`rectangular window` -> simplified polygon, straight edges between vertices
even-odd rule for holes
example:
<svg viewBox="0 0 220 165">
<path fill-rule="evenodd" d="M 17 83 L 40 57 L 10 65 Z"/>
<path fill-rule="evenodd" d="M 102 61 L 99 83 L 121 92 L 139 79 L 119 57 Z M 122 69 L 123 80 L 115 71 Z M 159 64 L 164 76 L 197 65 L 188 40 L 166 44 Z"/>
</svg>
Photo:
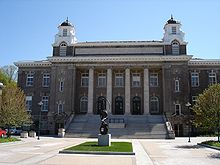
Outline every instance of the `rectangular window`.
<svg viewBox="0 0 220 165">
<path fill-rule="evenodd" d="M 26 79 L 26 86 L 33 86 L 33 73 L 28 73 Z"/>
<path fill-rule="evenodd" d="M 49 97 L 50 96 L 43 96 L 42 99 L 42 103 L 43 103 L 41 107 L 41 110 L 44 111 L 48 111 L 49 107 L 49 99 L 48 101 Z"/>
<path fill-rule="evenodd" d="M 199 85 L 199 73 L 194 72 L 192 73 L 191 74 L 191 83 L 192 87 L 198 87 Z"/>
<path fill-rule="evenodd" d="M 150 86 L 153 87 L 157 87 L 158 85 L 158 74 L 156 73 L 150 73 Z"/>
<path fill-rule="evenodd" d="M 192 96 L 192 101 L 193 105 L 195 105 L 197 101 L 198 97 L 199 96 Z"/>
<path fill-rule="evenodd" d="M 67 29 L 63 29 L 63 36 L 66 37 L 67 35 Z"/>
<path fill-rule="evenodd" d="M 138 73 L 133 73 L 132 76 L 132 86 L 135 87 L 140 87 L 141 83 L 140 85 L 140 74 Z"/>
<path fill-rule="evenodd" d="M 88 87 L 89 83 L 89 74 L 87 73 L 82 73 L 81 76 L 81 86 L 84 87 Z"/>
<path fill-rule="evenodd" d="M 32 111 L 32 96 L 26 96 L 26 111 Z"/>
<path fill-rule="evenodd" d="M 59 87 L 59 91 L 62 92 L 63 92 L 64 88 L 64 81 L 60 81 Z"/>
<path fill-rule="evenodd" d="M 116 73 L 115 76 L 115 86 L 118 87 L 123 87 L 124 85 L 124 80 L 123 73 Z"/>
<path fill-rule="evenodd" d="M 176 27 L 172 27 L 172 34 L 176 34 Z"/>
<path fill-rule="evenodd" d="M 58 105 L 58 114 L 63 113 L 63 105 L 64 104 L 60 103 Z"/>
<path fill-rule="evenodd" d="M 209 83 L 210 85 L 215 84 L 217 83 L 216 74 L 217 73 L 212 72 L 210 73 L 209 74 Z"/>
<path fill-rule="evenodd" d="M 106 74 L 104 73 L 99 73 L 98 78 L 98 86 L 101 87 L 105 87 L 106 85 Z"/>
<path fill-rule="evenodd" d="M 180 115 L 181 113 L 181 108 L 180 104 L 175 104 L 175 113 L 176 115 Z"/>
<path fill-rule="evenodd" d="M 179 80 L 175 80 L 175 92 L 179 92 L 180 91 Z"/>
<path fill-rule="evenodd" d="M 49 87 L 50 81 L 50 74 L 48 73 L 44 73 L 43 75 L 43 79 L 42 86 L 45 87 Z"/>
</svg>

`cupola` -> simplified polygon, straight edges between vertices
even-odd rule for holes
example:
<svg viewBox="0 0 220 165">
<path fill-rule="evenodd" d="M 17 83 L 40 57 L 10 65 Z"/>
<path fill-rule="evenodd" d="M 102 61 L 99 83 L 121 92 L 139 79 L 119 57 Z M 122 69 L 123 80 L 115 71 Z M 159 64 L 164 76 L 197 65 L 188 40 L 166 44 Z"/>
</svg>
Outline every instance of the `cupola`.
<svg viewBox="0 0 220 165">
<path fill-rule="evenodd" d="M 171 14 L 171 17 L 166 23 L 164 26 L 164 35 L 162 40 L 166 43 L 164 44 L 170 44 L 174 41 L 178 41 L 180 45 L 181 44 L 186 44 L 185 40 L 184 42 L 184 37 L 185 33 L 181 30 L 181 26 L 182 26 L 180 22 L 175 20 Z"/>
<path fill-rule="evenodd" d="M 58 26 L 58 32 L 55 36 L 55 43 L 54 41 L 53 46 L 60 46 L 60 44 L 65 43 L 66 43 L 67 46 L 71 46 L 77 42 L 77 40 L 75 34 L 75 29 L 73 25 L 68 21 L 68 17 L 65 21 Z"/>
</svg>

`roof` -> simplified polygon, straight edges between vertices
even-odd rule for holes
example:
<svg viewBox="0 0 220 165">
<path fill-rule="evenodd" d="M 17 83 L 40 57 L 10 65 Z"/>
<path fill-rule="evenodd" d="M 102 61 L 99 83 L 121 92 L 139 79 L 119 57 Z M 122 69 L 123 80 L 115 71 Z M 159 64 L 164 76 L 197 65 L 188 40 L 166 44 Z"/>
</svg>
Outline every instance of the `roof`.
<svg viewBox="0 0 220 165">
<path fill-rule="evenodd" d="M 178 23 L 175 19 L 174 21 L 172 14 L 171 17 L 167 22 L 169 24 L 177 24 Z"/>
<path fill-rule="evenodd" d="M 68 19 L 62 23 L 61 24 L 60 26 L 72 26 L 72 25 L 68 20 Z"/>
</svg>

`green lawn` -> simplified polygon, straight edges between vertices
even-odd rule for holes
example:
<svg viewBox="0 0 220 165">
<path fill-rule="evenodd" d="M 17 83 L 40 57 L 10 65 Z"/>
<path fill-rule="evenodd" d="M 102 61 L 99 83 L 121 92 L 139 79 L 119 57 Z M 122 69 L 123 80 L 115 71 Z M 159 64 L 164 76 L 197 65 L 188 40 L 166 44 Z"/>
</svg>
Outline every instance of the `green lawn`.
<svg viewBox="0 0 220 165">
<path fill-rule="evenodd" d="M 7 138 L 9 137 L 2 137 L 4 138 L 0 138 L 0 143 L 12 142 L 19 141 L 21 141 L 19 139 L 12 137 Z"/>
<path fill-rule="evenodd" d="M 206 142 L 202 142 L 202 144 L 211 145 L 209 146 L 219 147 L 220 149 L 220 142 L 216 141 L 204 141 Z"/>
<path fill-rule="evenodd" d="M 133 152 L 132 145 L 130 142 L 111 142 L 111 146 L 98 146 L 98 142 L 84 142 L 86 143 L 82 143 L 76 146 L 71 147 L 64 150 L 71 151 L 88 151 L 109 152 Z"/>
</svg>

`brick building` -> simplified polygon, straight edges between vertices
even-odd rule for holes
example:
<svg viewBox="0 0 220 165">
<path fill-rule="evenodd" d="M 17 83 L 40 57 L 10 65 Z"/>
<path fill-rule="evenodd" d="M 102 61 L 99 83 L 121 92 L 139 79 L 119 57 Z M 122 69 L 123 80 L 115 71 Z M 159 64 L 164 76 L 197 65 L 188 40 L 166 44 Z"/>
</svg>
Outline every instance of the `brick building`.
<svg viewBox="0 0 220 165">
<path fill-rule="evenodd" d="M 79 115 L 88 117 L 97 116 L 100 110 L 100 106 L 107 107 L 110 118 L 124 117 L 128 116 L 137 120 L 142 117 L 152 118 L 157 115 L 162 116 L 166 115 L 166 120 L 170 121 L 175 132 L 176 136 L 186 136 L 188 128 L 187 120 L 188 112 L 186 105 L 187 102 L 194 104 L 198 95 L 210 84 L 217 83 L 220 79 L 220 60 L 211 60 L 193 59 L 191 55 L 187 54 L 187 43 L 184 39 L 184 33 L 181 29 L 181 23 L 175 20 L 171 17 L 164 26 L 164 32 L 162 40 L 154 41 L 117 41 L 95 42 L 77 42 L 74 26 L 67 20 L 58 27 L 59 31 L 55 36 L 55 40 L 53 44 L 53 55 L 45 60 L 28 62 L 16 62 L 15 65 L 19 67 L 18 74 L 18 84 L 24 91 L 26 95 L 26 106 L 36 124 L 38 124 L 40 112 L 41 112 L 41 131 L 47 133 L 54 134 L 60 126 L 68 129 L 69 124 Z M 103 96 L 111 103 L 101 102 Z M 43 104 L 40 108 L 38 104 L 41 100 Z M 129 120 L 122 120 L 129 125 Z"/>
</svg>

